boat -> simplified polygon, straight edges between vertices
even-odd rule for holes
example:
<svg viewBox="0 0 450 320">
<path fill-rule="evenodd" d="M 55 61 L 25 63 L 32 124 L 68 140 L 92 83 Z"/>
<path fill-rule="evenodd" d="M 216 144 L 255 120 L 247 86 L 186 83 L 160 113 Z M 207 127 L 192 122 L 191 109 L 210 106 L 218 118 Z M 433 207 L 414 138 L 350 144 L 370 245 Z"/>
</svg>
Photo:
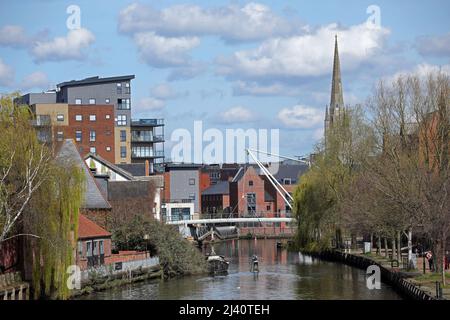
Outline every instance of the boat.
<svg viewBox="0 0 450 320">
<path fill-rule="evenodd" d="M 225 257 L 221 255 L 217 255 L 212 249 L 210 254 L 206 256 L 206 258 L 208 266 L 208 272 L 212 275 L 223 274 L 227 274 L 228 272 L 229 263 L 225 258 Z"/>
</svg>

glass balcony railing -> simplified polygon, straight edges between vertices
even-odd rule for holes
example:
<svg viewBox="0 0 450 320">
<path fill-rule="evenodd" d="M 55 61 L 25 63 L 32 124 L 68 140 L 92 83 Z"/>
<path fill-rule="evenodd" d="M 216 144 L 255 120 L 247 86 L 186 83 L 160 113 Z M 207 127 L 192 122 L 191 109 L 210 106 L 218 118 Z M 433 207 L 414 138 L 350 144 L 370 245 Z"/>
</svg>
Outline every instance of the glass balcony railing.
<svg viewBox="0 0 450 320">
<path fill-rule="evenodd" d="M 162 135 L 151 135 L 153 136 L 147 135 L 142 135 L 132 134 L 132 138 L 131 141 L 134 142 L 163 142 L 164 140 L 164 136 Z"/>
<path fill-rule="evenodd" d="M 156 151 L 150 152 L 152 151 L 147 152 L 146 150 L 133 150 L 132 148 L 132 152 L 131 154 L 132 158 L 157 158 L 164 157 L 164 151 Z"/>
<path fill-rule="evenodd" d="M 136 119 L 131 121 L 131 126 L 160 126 L 164 125 L 164 119 Z"/>
</svg>

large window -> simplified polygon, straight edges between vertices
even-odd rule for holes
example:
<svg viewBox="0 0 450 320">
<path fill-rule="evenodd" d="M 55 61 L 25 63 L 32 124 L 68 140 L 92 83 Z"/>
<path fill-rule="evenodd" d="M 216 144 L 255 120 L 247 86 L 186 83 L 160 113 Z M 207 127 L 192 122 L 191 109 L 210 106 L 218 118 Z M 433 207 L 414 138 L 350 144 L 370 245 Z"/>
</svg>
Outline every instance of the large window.
<svg viewBox="0 0 450 320">
<path fill-rule="evenodd" d="M 151 142 L 153 138 L 153 132 L 150 130 L 136 130 L 132 131 L 132 141 L 139 142 Z"/>
<path fill-rule="evenodd" d="M 121 130 L 120 133 L 120 141 L 122 142 L 126 142 L 126 130 Z"/>
<path fill-rule="evenodd" d="M 255 213 L 256 211 L 256 194 L 254 193 L 247 193 L 247 212 L 250 213 Z"/>
<path fill-rule="evenodd" d="M 130 99 L 128 98 L 126 99 L 118 99 L 117 106 L 118 109 L 121 110 L 129 110 L 130 108 Z"/>
<path fill-rule="evenodd" d="M 90 131 L 90 140 L 91 142 L 95 142 L 96 140 L 96 132 L 94 131 Z"/>
<path fill-rule="evenodd" d="M 127 154 L 126 150 L 126 146 L 121 146 L 120 148 L 121 158 L 126 158 Z"/>
<path fill-rule="evenodd" d="M 117 125 L 120 126 L 126 126 L 127 124 L 127 116 L 125 115 L 118 115 L 117 118 Z"/>
<path fill-rule="evenodd" d="M 153 156 L 153 150 L 151 147 L 147 146 L 136 146 L 132 147 L 132 153 L 133 157 L 142 158 L 149 157 Z"/>
<path fill-rule="evenodd" d="M 76 131 L 75 136 L 76 136 L 76 140 L 77 142 L 81 142 L 82 140 L 82 131 Z"/>
</svg>

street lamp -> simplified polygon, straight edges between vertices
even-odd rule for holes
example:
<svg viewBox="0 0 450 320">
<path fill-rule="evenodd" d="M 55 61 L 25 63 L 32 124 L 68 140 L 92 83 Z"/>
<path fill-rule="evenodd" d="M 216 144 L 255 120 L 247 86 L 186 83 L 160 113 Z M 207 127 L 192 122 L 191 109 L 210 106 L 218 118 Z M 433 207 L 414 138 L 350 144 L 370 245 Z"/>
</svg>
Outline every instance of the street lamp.
<svg viewBox="0 0 450 320">
<path fill-rule="evenodd" d="M 143 239 L 145 240 L 146 248 L 146 254 L 147 256 L 148 248 L 148 242 L 149 238 L 150 238 L 148 234 L 144 234 Z"/>
</svg>

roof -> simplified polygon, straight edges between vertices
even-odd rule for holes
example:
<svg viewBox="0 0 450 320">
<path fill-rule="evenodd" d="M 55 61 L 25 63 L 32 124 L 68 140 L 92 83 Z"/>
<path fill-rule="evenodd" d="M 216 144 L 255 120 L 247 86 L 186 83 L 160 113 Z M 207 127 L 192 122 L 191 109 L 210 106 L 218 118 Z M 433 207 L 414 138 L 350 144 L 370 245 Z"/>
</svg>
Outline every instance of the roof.
<svg viewBox="0 0 450 320">
<path fill-rule="evenodd" d="M 108 181 L 108 200 L 116 200 L 132 198 L 137 198 L 141 199 L 148 198 L 153 188 L 155 193 L 155 183 L 152 181 L 147 181 L 143 180 L 139 181 L 135 180 L 133 181 Z"/>
<path fill-rule="evenodd" d="M 116 166 L 122 169 L 127 172 L 133 176 L 137 177 L 138 176 L 145 176 L 145 163 L 133 163 L 129 164 L 117 164 Z"/>
<path fill-rule="evenodd" d="M 106 238 L 111 237 L 111 233 L 107 231 L 82 214 L 79 214 L 78 233 L 78 239 L 95 238 Z"/>
<path fill-rule="evenodd" d="M 135 78 L 135 75 L 127 75 L 123 76 L 120 76 L 101 78 L 97 76 L 86 78 L 82 80 L 73 80 L 65 82 L 63 82 L 57 85 L 60 88 L 67 86 L 73 86 L 84 85 L 101 83 L 110 82 L 125 81 L 130 80 Z"/>
<path fill-rule="evenodd" d="M 165 168 L 170 170 L 177 169 L 199 169 L 203 166 L 202 164 L 188 163 L 166 163 L 165 166 Z"/>
<path fill-rule="evenodd" d="M 111 170 L 130 180 L 133 180 L 133 175 L 129 172 L 121 168 L 117 165 L 111 163 L 105 159 L 98 155 L 92 154 L 93 153 L 88 153 L 84 158 L 85 160 L 89 158 L 93 158 L 107 167 Z M 145 166 L 144 168 L 144 174 L 145 172 Z"/>
<path fill-rule="evenodd" d="M 202 192 L 202 195 L 212 195 L 229 194 L 229 182 L 227 181 L 218 181 L 218 183 L 210 186 Z"/>
<path fill-rule="evenodd" d="M 78 167 L 82 169 L 85 177 L 85 193 L 83 202 L 82 207 L 84 209 L 111 209 L 110 205 L 101 191 L 94 178 L 90 170 L 85 163 L 78 151 L 72 139 L 66 139 L 61 145 L 56 158 L 58 163 L 63 166 L 68 167 L 74 164 Z"/>
<path fill-rule="evenodd" d="M 280 181 L 287 178 L 291 179 L 291 181 L 295 183 L 298 179 L 298 177 L 305 173 L 309 168 L 310 167 L 306 164 L 295 164 L 297 165 L 289 164 L 279 164 L 278 170 L 274 176 L 276 180 Z"/>
</svg>

